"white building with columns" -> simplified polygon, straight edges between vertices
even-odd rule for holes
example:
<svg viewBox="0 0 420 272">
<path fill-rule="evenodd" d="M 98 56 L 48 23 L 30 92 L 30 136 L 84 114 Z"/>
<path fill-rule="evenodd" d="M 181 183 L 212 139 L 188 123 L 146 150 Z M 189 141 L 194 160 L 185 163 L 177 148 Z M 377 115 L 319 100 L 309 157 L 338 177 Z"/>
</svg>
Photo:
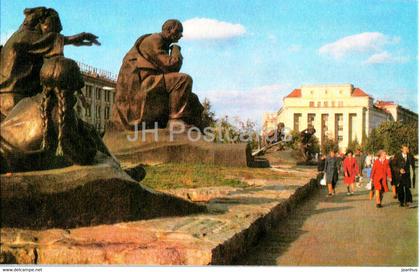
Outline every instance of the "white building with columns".
<svg viewBox="0 0 420 272">
<path fill-rule="evenodd" d="M 115 98 L 116 76 L 107 71 L 90 66 L 82 63 L 78 63 L 85 83 L 85 85 L 82 90 L 87 102 L 86 109 L 79 99 L 75 106 L 78 116 L 83 120 L 95 126 L 96 129 L 101 133 L 104 133 L 106 124 L 110 119 L 112 115 L 112 108 Z"/>
<path fill-rule="evenodd" d="M 400 113 L 404 115 L 405 121 L 413 120 L 417 121 L 417 114 L 392 103 L 380 101 L 383 104 L 375 104 L 373 98 L 360 88 L 355 87 L 351 84 L 328 84 L 324 85 L 304 85 L 297 89 L 293 90 L 290 94 L 283 98 L 283 107 L 276 113 L 268 113 L 264 114 L 263 127 L 263 133 L 267 133 L 271 130 L 277 127 L 278 123 L 283 122 L 286 128 L 298 131 L 301 131 L 312 125 L 316 130 L 315 136 L 322 142 L 329 138 L 336 140 L 341 151 L 345 151 L 349 143 L 357 139 L 360 144 L 364 136 L 368 136 L 370 131 L 386 120 L 398 120 L 397 116 L 398 108 Z"/>
</svg>

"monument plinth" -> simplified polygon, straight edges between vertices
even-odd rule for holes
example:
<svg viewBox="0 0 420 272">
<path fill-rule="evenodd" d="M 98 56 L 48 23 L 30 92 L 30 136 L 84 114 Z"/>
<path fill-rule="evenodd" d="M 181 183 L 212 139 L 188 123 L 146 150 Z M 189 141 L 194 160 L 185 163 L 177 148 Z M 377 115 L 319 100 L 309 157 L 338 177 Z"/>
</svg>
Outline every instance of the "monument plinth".
<svg viewBox="0 0 420 272">
<path fill-rule="evenodd" d="M 69 228 L 152 218 L 167 216 L 176 216 L 207 211 L 205 207 L 167 194 L 156 192 L 143 186 L 129 177 L 113 160 L 99 152 L 95 159 L 95 164 L 87 166 L 73 166 L 57 169 L 41 171 L 25 172 L 1 175 L 1 227 L 13 227 L 39 229 L 52 228 L 52 227 Z"/>
<path fill-rule="evenodd" d="M 250 147 L 246 143 L 234 144 L 219 144 L 206 140 L 206 136 L 197 131 L 190 133 L 186 132 L 182 133 L 174 133 L 169 129 L 155 129 L 157 130 L 133 131 L 107 131 L 102 140 L 123 165 L 150 164 L 165 163 L 174 162 L 211 164 L 225 166 L 250 166 L 252 159 Z"/>
</svg>

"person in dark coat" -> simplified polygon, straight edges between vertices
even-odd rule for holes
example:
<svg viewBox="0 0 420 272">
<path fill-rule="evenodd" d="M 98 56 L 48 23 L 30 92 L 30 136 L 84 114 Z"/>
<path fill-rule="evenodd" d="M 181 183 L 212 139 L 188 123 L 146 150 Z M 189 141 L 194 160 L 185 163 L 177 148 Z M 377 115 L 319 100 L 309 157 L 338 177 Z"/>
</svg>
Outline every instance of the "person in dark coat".
<svg viewBox="0 0 420 272">
<path fill-rule="evenodd" d="M 323 172 L 325 167 L 326 156 L 322 154 L 320 154 L 318 161 L 317 168 L 318 172 Z"/>
<path fill-rule="evenodd" d="M 325 164 L 324 171 L 328 188 L 328 195 L 329 197 L 335 194 L 335 189 L 337 182 L 338 179 L 339 163 L 338 159 L 334 150 L 330 150 L 329 155 L 325 160 Z"/>
<path fill-rule="evenodd" d="M 399 170 L 397 164 L 397 157 L 399 156 L 394 155 L 389 161 L 391 170 L 392 180 L 391 184 L 392 188 L 393 198 L 396 199 L 397 199 L 397 188 L 398 182 Z"/>
<path fill-rule="evenodd" d="M 356 185 L 359 189 L 361 186 L 363 173 L 364 164 L 366 156 L 360 149 L 361 148 L 357 148 L 354 156 L 356 160 L 359 172 L 358 170 L 358 172 L 356 178 Z"/>
<path fill-rule="evenodd" d="M 407 203 L 413 203 L 412 196 L 410 189 L 411 187 L 411 167 L 414 172 L 415 167 L 414 160 L 413 156 L 409 153 L 409 149 L 407 145 L 403 145 L 400 153 L 396 154 L 396 159 L 395 168 L 397 176 L 397 185 L 396 183 L 397 189 L 398 198 L 401 207 L 405 206 L 407 207 L 410 205 Z M 413 176 L 415 179 L 414 175 Z"/>
</svg>

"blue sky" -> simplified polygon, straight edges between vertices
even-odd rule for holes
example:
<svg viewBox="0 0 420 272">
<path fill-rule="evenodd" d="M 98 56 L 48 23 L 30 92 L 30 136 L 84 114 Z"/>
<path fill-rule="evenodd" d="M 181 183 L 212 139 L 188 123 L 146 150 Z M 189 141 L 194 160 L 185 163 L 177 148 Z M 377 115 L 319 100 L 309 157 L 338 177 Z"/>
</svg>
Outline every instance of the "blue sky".
<svg viewBox="0 0 420 272">
<path fill-rule="evenodd" d="M 107 70 L 117 74 L 123 57 L 140 35 L 159 31 L 162 23 L 169 18 L 176 18 L 184 22 L 185 36 L 180 42 L 184 59 L 182 71 L 191 75 L 194 80 L 194 90 L 201 99 L 210 98 L 217 115 L 239 116 L 243 119 L 250 118 L 261 124 L 262 112 L 278 110 L 282 104 L 282 97 L 303 84 L 316 83 L 352 83 L 378 99 L 392 100 L 417 112 L 417 1 L 404 0 L 340 1 L 321 0 L 301 1 L 278 0 L 242 1 L 149 0 L 68 1 L 29 1 L 1 0 L 1 38 L 2 42 L 16 30 L 23 20 L 23 11 L 25 7 L 45 6 L 55 8 L 60 14 L 63 26 L 63 34 L 69 35 L 85 31 L 99 35 L 102 47 L 66 47 L 65 56 Z"/>
</svg>

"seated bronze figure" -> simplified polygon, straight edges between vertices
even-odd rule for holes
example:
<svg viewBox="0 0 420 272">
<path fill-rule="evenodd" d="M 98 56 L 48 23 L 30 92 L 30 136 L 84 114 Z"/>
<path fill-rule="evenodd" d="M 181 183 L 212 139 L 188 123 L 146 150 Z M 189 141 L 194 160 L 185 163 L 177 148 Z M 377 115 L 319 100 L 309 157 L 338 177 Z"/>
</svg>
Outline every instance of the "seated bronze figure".
<svg viewBox="0 0 420 272">
<path fill-rule="evenodd" d="M 203 108 L 197 97 L 192 91 L 192 79 L 189 75 L 179 72 L 181 68 L 183 59 L 180 46 L 175 44 L 182 36 L 183 28 L 181 23 L 177 20 L 168 20 L 163 24 L 161 33 L 147 34 L 140 37 L 124 58 L 118 77 L 116 90 L 116 94 L 112 117 L 113 127 L 122 130 L 133 130 L 136 126 L 141 129 L 143 121 L 147 128 L 155 126 L 155 122 L 161 127 L 165 127 L 168 122 L 180 122 L 200 127 Z"/>
<path fill-rule="evenodd" d="M 24 10 L 25 19 L 19 30 L 13 34 L 1 50 L 0 77 L 0 110 L 1 114 L 0 155 L 0 173 L 47 169 L 66 166 L 73 164 L 92 164 L 97 151 L 101 151 L 107 155 L 111 155 L 94 128 L 78 118 L 73 108 L 76 102 L 76 94 L 80 94 L 84 83 L 78 65 L 72 60 L 63 57 L 63 48 L 64 44 L 84 45 L 99 44 L 95 35 L 88 33 L 83 33 L 73 36 L 67 37 L 60 34 L 62 28 L 58 14 L 55 10 L 41 7 Z"/>
<path fill-rule="evenodd" d="M 67 166 L 73 164 L 91 164 L 94 160 L 97 150 L 110 155 L 109 152 L 92 126 L 77 118 L 74 108 L 76 101 L 75 93 L 85 86 L 77 63 L 72 60 L 60 56 L 46 60 L 40 71 L 40 81 L 43 87 L 42 93 L 22 99 L 10 112 L 6 118 L 1 122 L 0 155 L 2 159 L 1 172 L 11 172 L 44 169 Z"/>
</svg>

